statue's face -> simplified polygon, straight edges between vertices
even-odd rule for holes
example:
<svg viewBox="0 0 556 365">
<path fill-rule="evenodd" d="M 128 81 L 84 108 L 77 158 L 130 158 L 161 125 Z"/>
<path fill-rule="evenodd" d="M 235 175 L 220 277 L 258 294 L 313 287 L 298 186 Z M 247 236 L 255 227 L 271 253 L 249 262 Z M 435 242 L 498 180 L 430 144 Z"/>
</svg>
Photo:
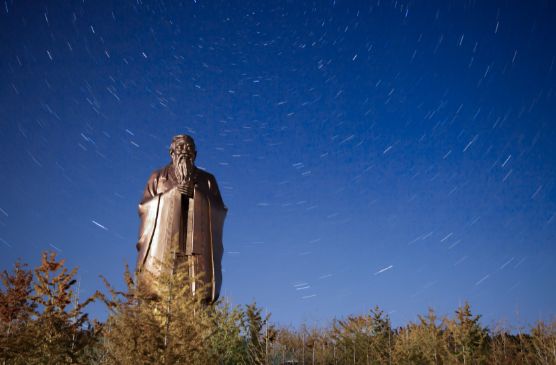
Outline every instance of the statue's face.
<svg viewBox="0 0 556 365">
<path fill-rule="evenodd" d="M 186 139 L 176 139 L 172 145 L 170 153 L 177 177 L 181 181 L 191 174 L 194 165 L 194 161 L 196 156 L 195 146 L 191 142 Z"/>
<path fill-rule="evenodd" d="M 195 160 L 196 154 L 194 145 L 190 143 L 184 139 L 180 139 L 175 141 L 171 154 L 172 160 L 176 163 L 176 159 L 183 158 L 193 161 Z"/>
</svg>

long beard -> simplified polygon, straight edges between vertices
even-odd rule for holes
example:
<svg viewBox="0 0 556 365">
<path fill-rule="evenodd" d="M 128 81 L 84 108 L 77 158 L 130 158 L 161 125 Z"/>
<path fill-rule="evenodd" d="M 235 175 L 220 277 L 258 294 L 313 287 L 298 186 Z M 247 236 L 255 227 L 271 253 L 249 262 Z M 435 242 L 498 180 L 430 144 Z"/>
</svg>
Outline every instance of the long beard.
<svg viewBox="0 0 556 365">
<path fill-rule="evenodd" d="M 187 159 L 185 155 L 179 155 L 173 162 L 175 173 L 179 184 L 182 184 L 189 180 L 191 175 L 191 170 L 188 166 Z"/>
</svg>

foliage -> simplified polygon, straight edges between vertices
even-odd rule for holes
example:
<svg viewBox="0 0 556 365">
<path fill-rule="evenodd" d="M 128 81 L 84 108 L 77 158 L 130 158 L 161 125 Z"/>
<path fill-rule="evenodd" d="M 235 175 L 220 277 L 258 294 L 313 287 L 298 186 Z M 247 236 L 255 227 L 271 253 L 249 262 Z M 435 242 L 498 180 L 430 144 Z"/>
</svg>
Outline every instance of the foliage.
<svg viewBox="0 0 556 365">
<path fill-rule="evenodd" d="M 445 321 L 439 320 L 434 310 L 430 308 L 428 314 L 424 316 L 419 315 L 419 323 L 409 323 L 405 328 L 400 328 L 397 334 L 394 349 L 394 355 L 395 363 L 400 364 L 441 364 L 447 356 L 447 351 L 446 344 L 443 337 L 446 330 Z"/>
<path fill-rule="evenodd" d="M 79 286 L 75 279 L 77 269 L 67 270 L 64 260 L 57 260 L 54 253 L 43 253 L 39 267 L 30 271 L 24 263 L 16 262 L 11 272 L 3 271 L 0 276 L 0 364 L 186 364 L 199 365 L 322 364 L 491 364 L 496 365 L 519 364 L 556 364 L 556 322 L 538 322 L 528 332 L 500 327 L 490 330 L 480 324 L 480 315 L 474 315 L 468 302 L 458 308 L 453 317 L 438 317 L 433 309 L 416 321 L 396 329 L 392 328 L 389 317 L 377 306 L 365 314 L 334 320 L 329 327 L 278 328 L 270 323 L 270 316 L 254 303 L 244 306 L 232 306 L 224 299 L 211 305 L 202 302 L 203 293 L 192 295 L 190 281 L 183 268 L 167 268 L 156 282 L 155 295 L 134 283 L 133 276 L 126 267 L 124 279 L 127 285 L 125 291 L 118 291 L 105 281 L 109 295 L 97 293 L 83 302 L 79 301 Z M 105 323 L 90 321 L 85 310 L 88 304 L 100 297 L 111 313 Z"/>
<path fill-rule="evenodd" d="M 128 269 L 126 269 L 127 292 L 118 292 L 108 285 L 112 298 L 106 301 L 112 312 L 107 321 L 104 342 L 105 355 L 102 363 L 114 364 L 204 364 L 214 359 L 215 354 L 208 351 L 213 327 L 210 310 L 201 302 L 201 295 L 192 295 L 191 284 L 183 270 L 165 270 L 157 282 L 156 295 L 152 295 L 146 288 L 135 286 Z"/>
<path fill-rule="evenodd" d="M 345 362 L 350 361 L 354 363 L 373 364 L 386 364 L 391 363 L 393 336 L 389 317 L 379 308 L 375 307 L 367 315 L 359 316 L 351 316 L 344 320 L 335 321 L 333 328 L 333 337 L 337 347 L 339 356 L 338 358 Z"/>
<path fill-rule="evenodd" d="M 42 253 L 41 265 L 32 272 L 16 262 L 13 275 L 3 271 L 2 280 L 4 288 L 0 293 L 0 311 L 2 315 L 1 354 L 4 363 L 17 364 L 72 364 L 88 362 L 90 355 L 89 348 L 95 341 L 101 328 L 100 324 L 89 321 L 88 314 L 84 312 L 85 307 L 97 298 L 97 293 L 80 304 L 77 291 L 73 288 L 77 282 L 74 278 L 78 269 L 68 271 L 63 260 L 57 261 L 55 253 Z"/>
<path fill-rule="evenodd" d="M 486 328 L 482 327 L 479 321 L 480 315 L 474 316 L 471 312 L 470 306 L 467 302 L 457 309 L 455 318 L 451 320 L 447 320 L 446 337 L 446 341 L 448 348 L 448 357 L 452 362 L 464 364 L 482 364 L 487 362 L 488 332 Z"/>
<path fill-rule="evenodd" d="M 255 302 L 246 306 L 245 313 L 242 323 L 246 337 L 248 358 L 249 364 L 256 364 L 254 365 L 265 364 L 268 362 L 268 349 L 274 339 L 276 334 L 274 328 L 269 326 L 269 314 L 263 317 L 262 312 L 262 308 L 257 307 Z"/>
<path fill-rule="evenodd" d="M 15 364 L 25 363 L 24 350 L 31 347 L 33 338 L 29 326 L 31 319 L 35 312 L 36 304 L 31 300 L 32 292 L 32 282 L 33 276 L 32 272 L 26 269 L 26 265 L 16 262 L 14 266 L 13 275 L 5 270 L 0 275 L 3 287 L 3 289 L 0 293 L 0 358 Z"/>
<path fill-rule="evenodd" d="M 239 307 L 231 307 L 227 301 L 224 299 L 212 307 L 212 325 L 214 330 L 210 338 L 209 353 L 209 358 L 217 358 L 216 364 L 225 365 L 238 365 L 249 364 L 249 356 L 247 343 L 244 335 L 245 331 L 244 327 L 245 323 L 245 312 Z"/>
<path fill-rule="evenodd" d="M 531 337 L 529 347 L 535 361 L 535 363 L 545 365 L 556 364 L 556 320 L 551 323 L 547 324 L 539 321 L 531 330 Z"/>
<path fill-rule="evenodd" d="M 191 290 L 192 282 L 187 274 L 187 267 L 176 267 L 163 263 L 162 275 L 156 280 L 150 278 L 155 284 L 154 295 L 147 288 L 135 285 L 126 267 L 125 279 L 128 287 L 126 292 L 117 292 L 106 282 L 112 299 L 105 299 L 111 312 L 103 339 L 104 355 L 101 364 L 245 364 L 265 363 L 264 357 L 261 358 L 261 328 L 268 322 L 268 317 L 263 320 L 260 316 L 261 310 L 254 304 L 243 310 L 239 307 L 232 307 L 224 300 L 210 306 L 202 301 L 204 288 L 197 288 L 194 295 Z"/>
</svg>

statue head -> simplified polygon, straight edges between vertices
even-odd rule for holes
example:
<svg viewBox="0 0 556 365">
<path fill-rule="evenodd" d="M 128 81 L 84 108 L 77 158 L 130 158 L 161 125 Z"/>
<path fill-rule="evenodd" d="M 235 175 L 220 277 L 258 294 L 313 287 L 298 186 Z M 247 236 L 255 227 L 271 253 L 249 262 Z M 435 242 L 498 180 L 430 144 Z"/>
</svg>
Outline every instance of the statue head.
<svg viewBox="0 0 556 365">
<path fill-rule="evenodd" d="M 193 169 L 196 156 L 196 150 L 195 143 L 192 137 L 188 135 L 175 135 L 173 138 L 170 148 L 170 156 L 171 156 L 176 175 L 179 181 L 182 182 L 191 176 Z"/>
</svg>

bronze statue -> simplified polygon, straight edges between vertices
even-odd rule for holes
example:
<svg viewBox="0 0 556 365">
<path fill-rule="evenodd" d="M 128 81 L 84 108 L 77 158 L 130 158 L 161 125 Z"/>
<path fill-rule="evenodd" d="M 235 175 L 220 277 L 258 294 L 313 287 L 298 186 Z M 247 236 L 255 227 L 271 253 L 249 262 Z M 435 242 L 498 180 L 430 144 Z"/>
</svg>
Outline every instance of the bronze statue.
<svg viewBox="0 0 556 365">
<path fill-rule="evenodd" d="M 208 303 L 216 301 L 219 295 L 222 281 L 221 263 L 223 252 L 222 235 L 224 221 L 227 211 L 213 175 L 197 168 L 194 164 L 197 152 L 193 138 L 187 135 L 178 135 L 173 138 L 170 148 L 171 163 L 159 170 L 154 171 L 149 179 L 139 206 L 139 214 L 141 221 L 139 233 L 137 267 L 139 282 L 155 292 L 152 281 L 163 271 L 162 263 L 170 263 L 176 267 L 181 263 L 186 263 L 192 280 L 192 291 L 201 286 L 208 288 L 205 299 Z"/>
</svg>

